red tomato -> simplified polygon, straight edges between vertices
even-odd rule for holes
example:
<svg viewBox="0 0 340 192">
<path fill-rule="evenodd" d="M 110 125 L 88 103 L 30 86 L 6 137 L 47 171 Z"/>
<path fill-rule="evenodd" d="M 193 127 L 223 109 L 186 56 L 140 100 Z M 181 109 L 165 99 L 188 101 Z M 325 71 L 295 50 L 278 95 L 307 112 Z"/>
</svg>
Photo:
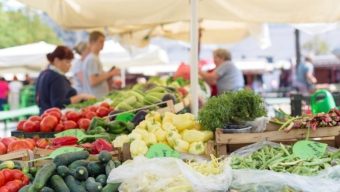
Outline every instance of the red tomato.
<svg viewBox="0 0 340 192">
<path fill-rule="evenodd" d="M 7 148 L 5 144 L 1 142 L 0 143 L 0 155 L 8 153 L 7 152 Z"/>
<path fill-rule="evenodd" d="M 5 182 L 5 177 L 2 171 L 0 171 L 0 186 L 1 186 L 5 185 L 6 181 Z"/>
<path fill-rule="evenodd" d="M 40 130 L 43 132 L 52 132 L 58 123 L 58 119 L 55 116 L 49 115 L 45 117 L 44 117 L 42 121 L 40 123 Z"/>
<path fill-rule="evenodd" d="M 17 140 L 19 141 L 15 141 L 9 144 L 8 149 L 8 150 L 6 151 L 11 152 L 19 150 L 21 150 L 32 149 L 29 147 L 31 147 L 29 143 L 29 142 L 22 140 Z"/>
<path fill-rule="evenodd" d="M 89 106 L 88 109 L 89 111 L 96 112 L 98 107 L 96 106 Z"/>
<path fill-rule="evenodd" d="M 100 107 L 104 107 L 110 109 L 112 107 L 106 102 L 104 102 L 100 104 Z"/>
<path fill-rule="evenodd" d="M 58 124 L 57 125 L 54 130 L 56 132 L 60 132 L 65 130 L 64 124 L 61 122 Z"/>
<path fill-rule="evenodd" d="M 14 180 L 14 175 L 12 174 L 12 170 L 10 169 L 6 169 L 8 168 L 2 170 L 5 180 L 5 184 L 6 183 L 10 181 Z"/>
<path fill-rule="evenodd" d="M 81 118 L 78 122 L 79 128 L 81 128 L 85 130 L 87 130 L 91 122 L 91 120 L 85 118 Z"/>
<path fill-rule="evenodd" d="M 8 187 L 9 186 L 3 186 L 0 188 L 0 192 L 11 192 Z"/>
<path fill-rule="evenodd" d="M 60 111 L 52 111 L 45 113 L 48 115 L 55 116 L 58 120 L 59 121 L 60 120 L 62 115 Z"/>
<path fill-rule="evenodd" d="M 34 140 L 35 139 L 27 138 L 26 139 L 22 139 L 27 142 L 31 150 L 33 150 L 34 149 L 36 144 Z"/>
<path fill-rule="evenodd" d="M 78 113 L 73 111 L 70 111 L 66 113 L 66 116 L 67 120 L 71 120 L 76 122 L 81 118 L 81 114 Z"/>
<path fill-rule="evenodd" d="M 34 130 L 34 132 L 40 132 L 40 123 L 42 123 L 38 121 L 34 121 L 35 125 Z"/>
<path fill-rule="evenodd" d="M 12 169 L 11 172 L 13 175 L 14 179 L 18 179 L 19 180 L 23 179 L 24 175 L 23 172 L 17 169 Z"/>
<path fill-rule="evenodd" d="M 9 192 L 18 192 L 19 189 L 23 186 L 23 182 L 20 180 L 17 179 L 10 181 L 8 183 L 7 182 L 5 186 L 9 189 Z"/>
<path fill-rule="evenodd" d="M 73 121 L 69 120 L 63 122 L 65 129 L 65 130 L 70 129 L 77 128 L 77 123 Z"/>
<path fill-rule="evenodd" d="M 20 121 L 17 125 L 17 130 L 19 131 L 23 131 L 23 125 L 26 121 L 27 120 L 24 120 Z"/>
<path fill-rule="evenodd" d="M 108 115 L 110 111 L 108 108 L 103 107 L 99 107 L 96 112 L 97 116 L 102 117 L 104 117 Z"/>
<path fill-rule="evenodd" d="M 96 113 L 92 111 L 88 111 L 86 112 L 85 112 L 83 116 L 86 118 L 92 120 L 95 116 L 96 118 Z"/>
<path fill-rule="evenodd" d="M 36 122 L 31 121 L 27 120 L 23 125 L 23 131 L 26 132 L 35 132 L 36 128 Z"/>
<path fill-rule="evenodd" d="M 1 138 L 0 141 L 1 142 L 8 148 L 8 145 L 13 142 L 17 140 L 15 137 L 4 137 L 6 138 Z"/>
<path fill-rule="evenodd" d="M 47 139 L 43 138 L 40 139 L 36 141 L 36 146 L 40 148 L 46 148 L 47 147 L 49 143 Z"/>
<path fill-rule="evenodd" d="M 35 121 L 39 121 L 39 122 L 43 119 L 39 116 L 32 116 L 27 120 Z"/>
<path fill-rule="evenodd" d="M 52 111 L 56 111 L 61 113 L 61 110 L 59 108 L 55 107 L 48 109 L 43 113 L 47 113 Z"/>
</svg>

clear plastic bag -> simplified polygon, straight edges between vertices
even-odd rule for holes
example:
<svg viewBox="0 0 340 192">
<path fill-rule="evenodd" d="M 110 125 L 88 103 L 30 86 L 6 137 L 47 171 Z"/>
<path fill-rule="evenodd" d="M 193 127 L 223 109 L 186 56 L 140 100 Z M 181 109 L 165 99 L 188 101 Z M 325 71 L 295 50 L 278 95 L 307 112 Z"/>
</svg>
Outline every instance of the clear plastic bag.
<svg viewBox="0 0 340 192">
<path fill-rule="evenodd" d="M 303 176 L 294 174 L 286 173 L 281 173 L 268 170 L 239 169 L 233 169 L 232 172 L 233 178 L 231 188 L 239 191 L 240 192 L 285 192 L 283 191 L 292 192 L 301 192 L 299 191 L 308 192 L 340 192 L 340 165 L 331 167 L 322 171 L 318 175 L 312 176 Z M 230 156 L 231 159 L 234 155 L 241 156 L 246 156 L 258 150 L 267 145 L 274 146 L 279 146 L 279 144 L 267 141 L 263 141 L 242 148 L 232 153 Z M 328 150 L 332 151 L 335 149 L 330 147 L 329 146 Z"/>
<path fill-rule="evenodd" d="M 266 117 L 262 116 L 264 117 L 259 117 L 254 120 L 255 121 L 250 121 L 246 123 L 252 126 L 251 132 L 264 132 L 266 129 L 266 124 L 269 122 L 270 118 L 268 117 Z"/>
<path fill-rule="evenodd" d="M 158 158 L 148 159 L 144 157 L 138 157 L 131 161 L 127 162 L 117 168 L 112 170 L 108 178 L 108 183 L 122 183 L 118 191 L 131 192 L 137 192 L 176 191 L 194 191 L 200 192 L 227 191 L 231 182 L 232 177 L 231 174 L 231 169 L 228 163 L 225 164 L 222 174 L 205 176 L 195 171 L 180 159 L 170 158 Z"/>
</svg>

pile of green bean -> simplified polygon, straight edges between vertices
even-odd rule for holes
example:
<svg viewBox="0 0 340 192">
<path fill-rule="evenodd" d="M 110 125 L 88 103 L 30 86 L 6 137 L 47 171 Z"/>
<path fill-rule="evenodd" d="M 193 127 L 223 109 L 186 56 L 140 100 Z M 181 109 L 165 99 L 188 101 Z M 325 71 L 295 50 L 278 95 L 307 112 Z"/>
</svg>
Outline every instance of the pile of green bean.
<svg viewBox="0 0 340 192">
<path fill-rule="evenodd" d="M 340 151 L 334 152 L 327 151 L 321 158 L 301 159 L 293 154 L 291 146 L 285 146 L 281 144 L 277 147 L 270 146 L 268 145 L 251 154 L 247 156 L 236 156 L 236 155 L 232 157 L 231 165 L 233 169 L 248 169 L 271 170 L 277 172 L 281 172 L 290 173 L 309 176 L 310 175 L 316 175 L 320 171 L 332 166 L 340 164 Z"/>
</svg>

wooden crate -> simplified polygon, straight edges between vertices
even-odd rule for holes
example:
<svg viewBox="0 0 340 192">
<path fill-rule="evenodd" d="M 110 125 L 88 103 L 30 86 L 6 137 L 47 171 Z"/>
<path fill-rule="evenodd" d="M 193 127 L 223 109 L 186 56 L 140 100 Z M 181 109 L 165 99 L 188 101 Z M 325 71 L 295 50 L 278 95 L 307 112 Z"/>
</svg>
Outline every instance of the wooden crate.
<svg viewBox="0 0 340 192">
<path fill-rule="evenodd" d="M 228 153 L 232 152 L 237 149 L 246 145 L 258 142 L 265 140 L 276 142 L 282 142 L 280 143 L 290 144 L 295 142 L 299 140 L 305 139 L 307 134 L 307 129 L 294 129 L 288 132 L 280 131 L 277 130 L 273 131 L 268 131 L 260 133 L 233 133 L 227 134 L 222 132 L 222 129 L 217 129 L 215 132 L 215 138 L 217 154 L 218 156 L 225 155 Z M 340 147 L 340 126 L 335 127 L 327 127 L 319 128 L 315 131 L 310 131 L 309 139 L 316 141 L 326 143 L 331 146 Z"/>
<path fill-rule="evenodd" d="M 20 151 L 16 151 L 2 155 L 0 155 L 0 161 L 6 161 L 10 160 L 18 162 L 23 167 L 30 167 L 34 164 L 31 162 L 30 161 L 34 159 L 34 153 L 30 150 L 18 150 Z"/>
</svg>

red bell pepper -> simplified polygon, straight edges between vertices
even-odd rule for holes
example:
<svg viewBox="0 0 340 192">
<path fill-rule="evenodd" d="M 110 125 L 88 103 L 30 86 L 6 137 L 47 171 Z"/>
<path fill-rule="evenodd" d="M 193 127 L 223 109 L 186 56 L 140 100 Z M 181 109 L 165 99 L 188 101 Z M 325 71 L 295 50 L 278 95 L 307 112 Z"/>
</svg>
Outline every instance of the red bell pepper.
<svg viewBox="0 0 340 192">
<path fill-rule="evenodd" d="M 76 137 L 72 136 L 66 136 L 62 137 L 54 138 L 52 141 L 52 145 L 54 146 L 61 147 L 61 146 L 76 145 L 78 141 L 78 139 Z"/>
<path fill-rule="evenodd" d="M 113 149 L 113 148 L 112 144 L 107 141 L 104 139 L 100 139 L 102 138 L 98 139 L 93 143 L 94 149 L 98 152 L 103 151 L 101 150 L 112 151 Z"/>
</svg>

